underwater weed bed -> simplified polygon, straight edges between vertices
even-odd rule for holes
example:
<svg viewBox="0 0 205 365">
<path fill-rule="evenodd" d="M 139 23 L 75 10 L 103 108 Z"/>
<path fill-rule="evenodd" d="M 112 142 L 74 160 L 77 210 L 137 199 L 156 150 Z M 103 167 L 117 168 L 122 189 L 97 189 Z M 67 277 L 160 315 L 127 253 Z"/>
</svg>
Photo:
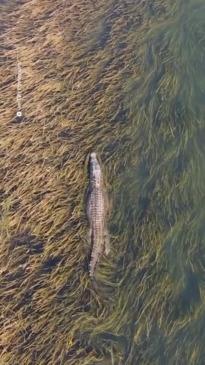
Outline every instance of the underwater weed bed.
<svg viewBox="0 0 205 365">
<path fill-rule="evenodd" d="M 1 189 L 0 303 L 1 309 L 0 344 L 2 364 L 81 364 L 127 364 L 203 364 L 204 354 L 203 344 L 204 300 L 203 289 L 204 267 L 203 148 L 203 108 L 204 67 L 203 16 L 203 1 L 172 2 L 168 1 L 114 1 L 40 2 L 36 0 L 1 4 L 3 51 L 1 66 L 1 157 L 0 161 Z M 113 203 L 110 225 L 112 252 L 110 256 L 102 259 L 96 275 L 97 288 L 93 286 L 87 271 L 89 248 L 85 237 L 88 229 L 84 206 L 84 195 L 87 184 L 86 156 L 93 149 L 100 154 Z M 16 119 L 16 49 L 18 49 L 22 70 L 22 119 Z"/>
</svg>

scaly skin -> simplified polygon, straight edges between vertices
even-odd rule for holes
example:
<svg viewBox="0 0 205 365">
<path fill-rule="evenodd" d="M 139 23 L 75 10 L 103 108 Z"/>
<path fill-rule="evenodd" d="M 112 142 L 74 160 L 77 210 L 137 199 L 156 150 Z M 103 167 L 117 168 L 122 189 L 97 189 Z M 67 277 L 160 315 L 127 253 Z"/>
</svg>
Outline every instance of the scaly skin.
<svg viewBox="0 0 205 365">
<path fill-rule="evenodd" d="M 104 190 L 102 172 L 99 163 L 97 159 L 96 153 L 91 153 L 90 158 L 90 182 L 89 189 L 90 191 L 87 203 L 87 214 L 89 222 L 90 228 L 90 236 L 92 247 L 91 259 L 89 268 L 90 276 L 93 277 L 94 275 L 95 269 L 101 255 L 106 251 L 107 255 L 109 251 L 108 242 L 105 241 L 108 237 L 106 226 L 106 211 L 107 209 L 105 201 L 105 192 Z"/>
</svg>

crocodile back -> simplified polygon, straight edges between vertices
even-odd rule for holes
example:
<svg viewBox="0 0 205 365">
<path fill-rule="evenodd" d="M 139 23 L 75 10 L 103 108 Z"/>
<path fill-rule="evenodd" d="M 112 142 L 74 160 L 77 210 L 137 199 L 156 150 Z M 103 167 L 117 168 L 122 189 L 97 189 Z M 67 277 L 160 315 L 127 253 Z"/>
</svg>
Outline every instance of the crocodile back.
<svg viewBox="0 0 205 365">
<path fill-rule="evenodd" d="M 100 257 L 104 250 L 104 241 L 105 219 L 105 198 L 102 173 L 100 165 L 98 161 L 95 153 L 92 153 L 90 157 L 90 192 L 87 209 L 87 213 L 90 225 L 91 231 L 92 251 L 91 255 L 90 268 L 90 275 L 93 276 L 95 268 Z"/>
</svg>

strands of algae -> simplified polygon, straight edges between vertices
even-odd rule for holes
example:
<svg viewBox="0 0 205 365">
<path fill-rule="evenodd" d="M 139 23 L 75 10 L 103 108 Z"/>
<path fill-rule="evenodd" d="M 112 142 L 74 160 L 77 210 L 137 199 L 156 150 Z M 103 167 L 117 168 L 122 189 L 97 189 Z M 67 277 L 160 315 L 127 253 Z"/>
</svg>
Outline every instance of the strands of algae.
<svg viewBox="0 0 205 365">
<path fill-rule="evenodd" d="M 78 365 L 192 364 L 203 364 L 204 354 L 203 338 L 204 318 L 204 256 L 203 159 L 204 155 L 203 144 L 203 41 L 201 12 L 204 8 L 202 1 L 174 2 L 166 1 L 94 1 L 56 2 L 34 0 L 1 5 L 4 55 L 1 64 L 1 120 L 0 199 L 1 203 L 0 290 L 0 338 L 1 364 Z M 84 208 L 84 194 L 87 183 L 86 156 L 92 150 L 99 151 L 113 201 L 110 225 L 112 254 L 101 261 L 96 277 L 96 287 L 90 280 L 87 268 L 90 249 L 86 240 L 87 224 Z M 21 54 L 23 119 L 16 119 L 16 48 Z M 183 26 L 190 31 L 188 41 Z M 190 52 L 195 47 L 194 57 Z M 194 78 L 202 80 L 196 84 Z"/>
</svg>

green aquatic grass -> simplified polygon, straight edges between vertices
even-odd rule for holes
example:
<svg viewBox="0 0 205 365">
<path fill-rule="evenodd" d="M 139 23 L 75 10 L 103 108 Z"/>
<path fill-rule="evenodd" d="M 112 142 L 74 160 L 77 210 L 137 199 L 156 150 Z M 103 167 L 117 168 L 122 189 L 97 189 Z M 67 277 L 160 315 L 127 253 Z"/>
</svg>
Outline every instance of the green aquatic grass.
<svg viewBox="0 0 205 365">
<path fill-rule="evenodd" d="M 1 364 L 90 365 L 181 364 L 204 365 L 204 203 L 204 46 L 204 3 L 198 0 L 180 1 L 87 1 L 79 0 L 75 3 L 47 2 L 16 2 L 0 5 L 3 28 L 2 91 L 1 111 L 0 172 L 1 176 L 0 269 L 0 338 Z M 112 248 L 111 256 L 101 259 L 94 284 L 90 279 L 87 270 L 90 250 L 87 240 L 88 225 L 85 214 L 84 196 L 88 182 L 87 169 L 87 154 L 95 149 L 100 155 L 109 193 L 112 200 L 112 213 L 109 224 Z M 22 64 L 22 106 L 24 118 L 16 121 L 16 47 Z"/>
</svg>

